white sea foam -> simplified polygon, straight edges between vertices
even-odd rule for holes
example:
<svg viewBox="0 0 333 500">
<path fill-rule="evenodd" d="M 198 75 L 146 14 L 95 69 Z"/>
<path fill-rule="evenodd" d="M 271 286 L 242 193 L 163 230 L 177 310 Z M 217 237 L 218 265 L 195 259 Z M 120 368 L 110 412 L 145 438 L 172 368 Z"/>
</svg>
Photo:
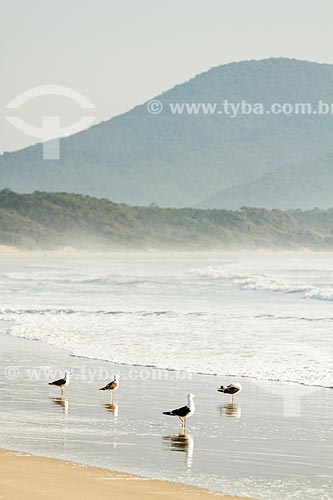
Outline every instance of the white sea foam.
<svg viewBox="0 0 333 500">
<path fill-rule="evenodd" d="M 129 364 L 150 365 L 165 369 L 175 369 L 202 373 L 250 377 L 266 380 L 275 380 L 295 382 L 310 385 L 333 386 L 332 351 L 323 348 L 308 335 L 314 323 L 296 318 L 277 318 L 273 327 L 270 323 L 269 331 L 270 335 L 266 335 L 267 317 L 260 320 L 213 314 L 184 314 L 172 312 L 151 311 L 102 313 L 95 311 L 21 311 L 6 311 L 2 313 L 8 321 L 7 332 L 13 335 L 47 342 L 52 345 L 67 349 L 74 355 Z M 247 336 L 252 322 L 258 326 L 255 342 L 251 342 Z M 303 341 L 303 335 L 295 335 L 291 339 L 289 331 L 298 325 L 305 334 L 308 341 Z M 280 336 L 276 343 L 271 343 L 281 329 L 285 330 Z M 333 321 L 328 320 L 331 326 Z"/>
<path fill-rule="evenodd" d="M 0 311 L 0 331 L 16 336 L 43 341 L 68 350 L 74 355 L 106 360 L 127 364 L 152 365 L 160 368 L 270 380 L 288 381 L 308 385 L 333 386 L 333 350 L 332 271 L 329 261 L 289 260 L 251 261 L 240 258 L 231 262 L 202 265 L 202 261 L 187 262 L 183 260 L 131 262 L 79 261 L 57 264 L 32 268 L 24 265 L 19 271 L 0 269 L 0 291 L 5 300 Z"/>
<path fill-rule="evenodd" d="M 312 285 L 301 284 L 297 285 L 292 285 L 272 278 L 264 274 L 251 273 L 247 274 L 241 274 L 229 271 L 223 267 L 216 267 L 210 266 L 203 269 L 193 269 L 191 272 L 201 277 L 216 280 L 220 279 L 230 281 L 245 290 L 263 290 L 272 292 L 276 292 L 288 294 L 299 294 L 304 298 L 329 301 L 333 301 L 333 288 L 329 287 L 322 289 Z"/>
</svg>

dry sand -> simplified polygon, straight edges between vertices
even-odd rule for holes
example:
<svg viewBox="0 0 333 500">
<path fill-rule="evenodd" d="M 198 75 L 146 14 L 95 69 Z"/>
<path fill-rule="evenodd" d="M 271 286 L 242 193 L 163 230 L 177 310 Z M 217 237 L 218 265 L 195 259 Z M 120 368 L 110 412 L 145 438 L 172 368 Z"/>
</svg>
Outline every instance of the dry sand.
<svg viewBox="0 0 333 500">
<path fill-rule="evenodd" d="M 207 500 L 217 498 L 224 500 L 231 500 L 235 497 L 225 496 L 176 483 L 151 480 L 98 468 L 84 466 L 70 462 L 16 453 L 0 449 L 0 500 L 86 500 L 107 500 L 114 499 L 125 500 L 129 499 L 142 500 L 164 499 L 183 500 L 184 498 L 200 500 Z"/>
</svg>

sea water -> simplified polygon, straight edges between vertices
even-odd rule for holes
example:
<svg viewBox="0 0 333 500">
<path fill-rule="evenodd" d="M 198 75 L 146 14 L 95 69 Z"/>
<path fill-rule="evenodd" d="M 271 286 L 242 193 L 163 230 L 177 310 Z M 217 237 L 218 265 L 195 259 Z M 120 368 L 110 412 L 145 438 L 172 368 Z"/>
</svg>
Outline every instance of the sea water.
<svg viewBox="0 0 333 500">
<path fill-rule="evenodd" d="M 0 261 L 0 331 L 10 335 L 43 341 L 66 349 L 73 355 L 116 362 L 210 374 L 289 382 L 314 386 L 333 387 L 333 257 L 328 254 L 259 254 L 228 254 L 217 256 L 173 255 L 124 256 L 56 257 L 52 256 L 21 258 L 2 257 Z"/>
<path fill-rule="evenodd" d="M 216 256 L 172 255 L 126 256 L 2 257 L 0 263 L 0 333 L 40 341 L 30 342 L 1 335 L 0 340 L 10 342 L 10 351 L 0 352 L 2 367 L 19 365 L 19 378 L 0 378 L 0 445 L 4 447 L 153 477 L 192 484 L 214 490 L 266 500 L 328 500 L 332 499 L 331 430 L 332 400 L 333 318 L 332 301 L 333 265 L 331 256 L 322 254 L 262 254 L 230 254 Z M 73 368 L 73 380 L 66 392 L 66 401 L 58 401 L 58 391 L 48 386 L 50 374 L 41 379 L 29 378 L 34 367 Z M 199 394 L 196 415 L 190 420 L 187 438 L 179 436 L 179 422 L 161 413 L 184 403 L 188 389 Z M 121 373 L 121 388 L 116 395 L 120 415 L 111 413 L 108 395 L 97 389 L 110 380 L 82 378 L 80 374 L 108 368 L 109 373 Z M 244 388 L 232 407 L 230 397 L 216 392 L 217 385 L 240 381 Z M 152 368 L 142 369 L 140 365 L 184 371 L 167 371 L 159 378 L 160 372 Z M 68 350 L 50 349 L 47 344 Z"/>
</svg>

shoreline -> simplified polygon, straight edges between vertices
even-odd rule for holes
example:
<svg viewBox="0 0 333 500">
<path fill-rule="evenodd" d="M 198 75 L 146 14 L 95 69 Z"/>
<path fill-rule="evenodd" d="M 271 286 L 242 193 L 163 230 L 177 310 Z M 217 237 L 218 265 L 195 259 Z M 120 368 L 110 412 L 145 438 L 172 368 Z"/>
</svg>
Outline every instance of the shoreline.
<svg viewBox="0 0 333 500">
<path fill-rule="evenodd" d="M 47 349 L 55 349 L 61 351 L 66 356 L 75 360 L 80 360 L 90 362 L 100 363 L 114 366 L 123 367 L 128 370 L 133 369 L 152 370 L 157 372 L 155 373 L 181 373 L 188 377 L 201 376 L 212 378 L 239 379 L 245 382 L 263 384 L 279 384 L 301 388 L 305 388 L 314 390 L 318 389 L 323 390 L 333 390 L 333 386 L 329 385 L 313 384 L 297 381 L 265 378 L 261 378 L 254 376 L 236 374 L 220 373 L 218 372 L 212 373 L 201 371 L 194 371 L 160 366 L 149 364 L 129 363 L 112 360 L 106 358 L 89 356 L 80 354 L 74 354 L 68 349 L 64 347 L 60 347 L 45 340 L 36 339 L 23 336 L 15 336 L 7 333 L 1 334 L 0 331 L 0 336 L 3 335 L 12 339 L 25 342 L 31 342 L 39 344 Z M 157 376 L 156 380 L 159 380 Z"/>
<path fill-rule="evenodd" d="M 3 367 L 0 378 L 0 446 L 4 449 L 41 457 L 81 464 L 80 468 L 86 471 L 89 467 L 146 478 L 144 484 L 149 480 L 174 483 L 218 494 L 222 499 L 243 498 L 279 500 L 292 495 L 295 500 L 315 500 L 318 490 L 323 500 L 331 499 L 331 475 L 329 452 L 330 417 L 332 409 L 331 393 L 323 389 L 305 388 L 283 384 L 244 380 L 242 392 L 233 406 L 230 401 L 216 392 L 217 383 L 216 376 L 198 375 L 183 379 L 176 370 L 162 380 L 155 377 L 158 373 L 154 368 L 149 368 L 150 378 L 133 378 L 128 367 L 89 359 L 70 357 L 67 351 L 39 342 L 0 334 L 0 363 Z M 180 435 L 179 421 L 163 416 L 162 412 L 182 402 L 187 392 L 193 390 L 199 395 L 196 413 L 189 423 L 187 436 Z M 65 393 L 64 401 L 59 398 L 59 391 L 46 384 L 54 376 L 53 369 L 72 368 L 75 375 Z M 121 388 L 117 392 L 114 405 L 110 405 L 110 397 L 97 389 L 115 373 L 121 374 Z M 4 377 L 6 367 L 19 367 L 14 379 Z M 236 380 L 226 379 L 226 384 Z M 90 379 L 88 374 L 97 375 Z M 312 432 L 315 425 L 317 432 Z"/>
<path fill-rule="evenodd" d="M 44 259 L 61 257 L 66 258 L 93 258 L 97 256 L 103 258 L 126 258 L 143 259 L 148 258 L 152 259 L 169 258 L 185 259 L 190 257 L 201 258 L 220 258 L 238 255 L 243 256 L 275 256 L 277 255 L 295 257 L 302 255 L 317 256 L 332 256 L 333 249 L 314 249 L 306 247 L 294 248 L 279 248 L 275 249 L 269 248 L 253 248 L 235 249 L 221 248 L 199 249 L 194 248 L 176 249 L 143 248 L 103 249 L 80 249 L 73 247 L 62 247 L 58 249 L 45 249 L 41 248 L 30 250 L 17 247 L 8 246 L 0 244 L 0 256 L 11 258 L 40 258 Z"/>
<path fill-rule="evenodd" d="M 86 466 L 78 463 L 7 450 L 0 449 L 0 466 L 2 473 L 0 477 L 0 492 L 8 500 L 17 499 L 24 495 L 24 500 L 59 500 L 82 500 L 82 498 L 93 498 L 97 500 L 108 500 L 111 495 L 120 500 L 135 499 L 135 500 L 164 499 L 180 500 L 185 496 L 199 500 L 208 500 L 214 498 L 218 498 L 222 500 L 246 500 L 244 498 L 225 495 L 194 487 L 167 481 L 156 480 L 96 467 Z M 18 469 L 20 472 L 18 481 L 17 476 Z"/>
<path fill-rule="evenodd" d="M 14 336 L 6 333 L 0 334 L 12 339 L 25 342 L 33 342 L 45 347 L 55 349 L 61 351 L 70 358 L 90 362 L 100 363 L 114 366 L 123 367 L 126 369 L 151 370 L 156 371 L 156 373 L 181 373 L 189 377 L 198 376 L 202 376 L 212 378 L 239 379 L 245 382 L 250 382 L 268 384 L 280 384 L 289 386 L 289 385 L 301 388 L 326 390 L 333 390 L 333 386 L 314 384 L 309 384 L 302 382 L 290 380 L 286 380 L 263 378 L 236 374 L 220 373 L 212 373 L 200 371 L 195 371 L 158 366 L 156 365 L 121 362 L 104 358 L 94 357 L 71 353 L 69 350 L 47 342 L 46 340 L 34 339 L 22 336 Z M 157 376 L 157 381 L 163 381 L 163 378 L 159 380 Z"/>
<path fill-rule="evenodd" d="M 156 370 L 156 372 L 167 372 L 174 373 L 172 372 L 187 374 L 191 376 L 201 376 L 239 379 L 246 381 L 280 384 L 289 384 L 308 388 L 333 390 L 333 386 L 328 386 L 317 384 L 309 384 L 302 382 L 290 380 L 271 379 L 267 378 L 261 378 L 254 376 L 249 376 L 236 374 L 220 373 L 212 373 L 200 371 L 195 371 L 165 367 L 161 367 L 156 365 L 146 364 L 135 364 L 123 362 L 120 362 L 103 358 L 93 357 L 70 353 L 70 351 L 63 349 L 70 357 L 85 360 L 111 364 L 128 368 L 149 369 Z M 37 339 L 30 339 L 26 337 L 13 337 L 29 341 L 41 342 L 49 346 L 55 347 L 45 341 Z"/>
</svg>

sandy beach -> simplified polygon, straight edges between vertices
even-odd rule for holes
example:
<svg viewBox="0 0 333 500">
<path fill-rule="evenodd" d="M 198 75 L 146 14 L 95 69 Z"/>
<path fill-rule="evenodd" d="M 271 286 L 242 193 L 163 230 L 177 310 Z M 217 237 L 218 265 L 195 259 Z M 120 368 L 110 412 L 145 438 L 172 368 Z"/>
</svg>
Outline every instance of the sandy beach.
<svg viewBox="0 0 333 500">
<path fill-rule="evenodd" d="M 307 388 L 292 384 L 277 384 L 243 380 L 243 391 L 233 407 L 228 398 L 216 392 L 218 377 L 157 370 L 152 368 L 117 365 L 108 362 L 72 357 L 65 351 L 40 343 L 1 334 L 0 341 L 1 378 L 0 383 L 0 446 L 5 449 L 82 464 L 82 467 L 42 458 L 17 457 L 1 454 L 2 494 L 5 500 L 28 500 L 28 496 L 20 497 L 19 489 L 25 484 L 25 492 L 31 489 L 34 498 L 68 498 L 58 488 L 56 496 L 36 496 L 42 484 L 29 474 L 29 466 L 40 472 L 41 464 L 45 469 L 45 484 L 63 488 L 65 484 L 65 476 L 79 482 L 85 480 L 95 485 L 98 477 L 112 476 L 112 471 L 150 478 L 151 482 L 112 481 L 112 488 L 135 488 L 139 483 L 140 498 L 158 498 L 157 491 L 176 499 L 184 484 L 236 497 L 272 500 L 283 498 L 332 500 L 332 475 L 330 429 L 332 409 L 331 391 L 327 389 Z M 194 388 L 199 396 L 196 415 L 189 422 L 187 436 L 181 436 L 179 420 L 164 416 L 161 412 L 182 402 L 187 391 Z M 46 384 L 56 368 L 73 368 L 74 376 L 63 401 L 59 397 L 59 390 Z M 97 390 L 112 373 L 121 373 L 121 387 L 117 393 L 114 406 L 110 404 L 110 395 Z M 110 486 L 103 481 L 98 482 L 102 491 L 98 499 L 103 499 Z M 16 461 L 25 461 L 18 481 Z M 52 471 L 55 467 L 68 472 L 60 476 Z M 206 498 L 208 494 L 193 490 L 199 498 Z M 4 496 L 4 486 L 11 493 Z M 179 485 L 170 485 L 169 481 L 175 481 Z M 165 484 L 154 480 L 168 481 Z"/>
<path fill-rule="evenodd" d="M 207 500 L 215 498 L 223 500 L 232 500 L 237 498 L 222 495 L 175 483 L 151 480 L 127 474 L 114 472 L 99 468 L 83 466 L 79 464 L 52 459 L 16 453 L 5 450 L 0 450 L 0 498 L 6 500 L 59 500 L 80 500 L 85 499 L 106 500 L 112 498 L 123 500 L 133 499 L 140 500 L 161 499 L 179 500 L 185 497 L 200 500 Z"/>
</svg>

